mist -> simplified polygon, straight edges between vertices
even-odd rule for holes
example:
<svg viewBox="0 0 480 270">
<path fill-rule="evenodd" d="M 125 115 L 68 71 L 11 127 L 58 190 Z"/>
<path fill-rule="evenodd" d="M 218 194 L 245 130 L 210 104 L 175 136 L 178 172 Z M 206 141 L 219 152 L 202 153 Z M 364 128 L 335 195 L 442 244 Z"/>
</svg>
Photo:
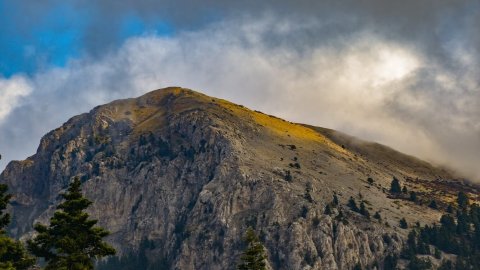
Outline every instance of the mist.
<svg viewBox="0 0 480 270">
<path fill-rule="evenodd" d="M 428 49 L 429 42 L 416 42 L 402 36 L 392 37 L 375 27 L 350 27 L 356 23 L 356 18 L 334 20 L 319 18 L 279 17 L 277 13 L 266 12 L 260 16 L 238 16 L 209 23 L 200 29 L 185 29 L 172 36 L 161 36 L 151 33 L 129 38 L 117 49 L 108 48 L 100 54 L 87 54 L 83 57 L 70 60 L 64 67 L 54 67 L 41 70 L 31 75 L 19 74 L 13 77 L 0 79 L 0 136 L 1 170 L 9 160 L 25 158 L 35 152 L 41 136 L 65 122 L 74 115 L 89 111 L 95 106 L 120 98 L 135 97 L 152 90 L 169 86 L 179 86 L 189 88 L 293 121 L 340 130 L 361 138 L 382 143 L 439 165 L 445 165 L 474 180 L 480 180 L 480 94 L 476 43 L 453 38 Z M 466 28 L 454 35 L 467 35 L 472 28 Z"/>
</svg>

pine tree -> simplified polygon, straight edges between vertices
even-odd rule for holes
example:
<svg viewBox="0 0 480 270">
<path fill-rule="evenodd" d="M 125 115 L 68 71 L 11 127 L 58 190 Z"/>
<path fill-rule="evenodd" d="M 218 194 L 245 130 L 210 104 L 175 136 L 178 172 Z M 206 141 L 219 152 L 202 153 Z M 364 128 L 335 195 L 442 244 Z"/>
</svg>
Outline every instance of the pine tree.
<svg viewBox="0 0 480 270">
<path fill-rule="evenodd" d="M 348 206 L 351 210 L 355 212 L 359 212 L 359 209 L 356 203 L 354 198 L 352 197 L 350 197 L 350 198 L 347 205 L 348 205 Z"/>
<path fill-rule="evenodd" d="M 242 270 L 266 270 L 266 259 L 265 248 L 259 240 L 254 231 L 250 226 L 246 232 L 244 239 L 246 241 L 247 245 L 246 249 L 241 257 L 241 261 L 237 268 L 237 269 Z"/>
<path fill-rule="evenodd" d="M 404 257 L 407 259 L 410 259 L 414 257 L 417 252 L 417 242 L 416 240 L 417 236 L 415 231 L 413 230 L 409 232 L 406 245 L 404 248 L 403 252 L 402 252 Z"/>
<path fill-rule="evenodd" d="M 417 201 L 417 195 L 415 191 L 411 191 L 410 194 L 410 201 L 415 202 Z"/>
<path fill-rule="evenodd" d="M 465 192 L 460 191 L 458 194 L 457 198 L 457 202 L 459 206 L 459 208 L 463 209 L 466 208 L 469 204 L 469 199 Z"/>
<path fill-rule="evenodd" d="M 7 193 L 8 188 L 5 184 L 0 184 L 0 269 L 9 269 L 16 270 L 27 269 L 34 264 L 34 259 L 28 255 L 24 247 L 21 242 L 15 240 L 7 236 L 5 228 L 10 222 L 10 216 L 8 213 L 4 213 L 11 197 L 11 195 Z"/>
<path fill-rule="evenodd" d="M 433 209 L 438 209 L 438 206 L 435 200 L 432 200 L 428 206 L 429 207 Z"/>
<path fill-rule="evenodd" d="M 449 260 L 443 260 L 441 265 L 439 266 L 438 270 L 450 270 L 454 269 L 454 267 L 453 263 Z"/>
<path fill-rule="evenodd" d="M 408 227 L 408 224 L 405 218 L 401 218 L 403 219 L 400 219 L 399 224 L 400 228 L 405 229 L 409 228 Z"/>
<path fill-rule="evenodd" d="M 402 189 L 401 188 L 400 183 L 398 179 L 394 177 L 391 183 L 391 185 L 390 192 L 396 194 L 401 193 Z"/>
<path fill-rule="evenodd" d="M 384 261 L 384 269 L 387 270 L 392 270 L 396 269 L 397 264 L 398 260 L 397 256 L 395 255 L 388 254 L 385 258 Z"/>
<path fill-rule="evenodd" d="M 64 200 L 58 207 L 50 221 L 49 227 L 38 223 L 34 227 L 38 234 L 33 240 L 28 241 L 28 247 L 31 252 L 38 257 L 44 258 L 47 264 L 45 269 L 66 270 L 86 270 L 93 269 L 94 260 L 107 256 L 115 254 L 115 249 L 102 240 L 109 232 L 100 227 L 96 227 L 97 220 L 89 219 L 89 215 L 84 211 L 93 203 L 81 195 L 81 182 L 77 176 L 69 187 L 67 192 L 61 195 Z"/>
<path fill-rule="evenodd" d="M 362 201 L 360 205 L 360 208 L 359 213 L 366 217 L 366 218 L 370 218 L 370 214 L 368 210 L 367 210 L 364 202 Z"/>
<path fill-rule="evenodd" d="M 428 258 L 424 259 L 420 259 L 420 258 L 415 257 L 413 258 L 412 258 L 408 266 L 408 269 L 413 270 L 423 270 L 432 269 L 432 263 L 430 259 Z"/>
<path fill-rule="evenodd" d="M 325 208 L 324 213 L 326 215 L 330 215 L 332 214 L 332 210 L 331 209 L 330 204 L 327 204 Z"/>
<path fill-rule="evenodd" d="M 362 267 L 360 263 L 358 263 L 354 266 L 353 270 L 362 270 Z"/>
<path fill-rule="evenodd" d="M 339 205 L 339 200 L 337 195 L 335 193 L 333 196 L 332 205 L 335 207 Z"/>
</svg>

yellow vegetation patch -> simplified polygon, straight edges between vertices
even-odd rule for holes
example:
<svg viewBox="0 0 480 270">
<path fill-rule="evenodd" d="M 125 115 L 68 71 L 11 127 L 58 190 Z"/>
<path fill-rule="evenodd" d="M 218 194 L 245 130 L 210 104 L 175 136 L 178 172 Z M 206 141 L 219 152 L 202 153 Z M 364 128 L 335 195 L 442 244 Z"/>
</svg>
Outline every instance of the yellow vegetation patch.
<svg viewBox="0 0 480 270">
<path fill-rule="evenodd" d="M 135 126 L 134 131 L 137 133 L 143 133 L 149 131 L 154 131 L 155 129 L 164 125 L 164 112 L 159 110 L 155 113 L 141 122 L 140 122 Z"/>
<path fill-rule="evenodd" d="M 239 117 L 244 119 L 249 118 L 253 120 L 258 124 L 266 128 L 276 135 L 304 141 L 311 141 L 325 144 L 339 152 L 347 154 L 349 152 L 339 146 L 321 134 L 309 128 L 299 124 L 289 122 L 282 119 L 264 114 L 263 113 L 250 110 L 242 106 L 234 104 L 224 100 L 218 100 L 221 106 L 230 110 Z"/>
</svg>

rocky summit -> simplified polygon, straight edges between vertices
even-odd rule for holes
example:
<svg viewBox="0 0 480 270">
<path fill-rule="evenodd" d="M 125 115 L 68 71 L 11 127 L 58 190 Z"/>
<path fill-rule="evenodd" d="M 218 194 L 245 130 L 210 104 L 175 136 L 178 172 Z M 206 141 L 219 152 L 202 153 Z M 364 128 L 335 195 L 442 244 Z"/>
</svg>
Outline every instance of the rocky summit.
<svg viewBox="0 0 480 270">
<path fill-rule="evenodd" d="M 268 258 L 267 267 L 271 269 L 352 269 L 359 266 L 366 269 L 383 263 L 385 256 L 399 254 L 405 244 L 409 230 L 399 225 L 402 218 L 410 226 L 436 223 L 460 190 L 469 195 L 471 200 L 477 200 L 478 189 L 453 173 L 379 144 L 367 142 L 333 130 L 293 123 L 216 98 L 183 88 L 173 87 L 154 91 L 137 98 L 121 100 L 97 107 L 88 113 L 74 117 L 42 138 L 36 154 L 22 161 L 12 161 L 0 176 L 0 183 L 6 183 L 14 196 L 12 203 L 13 221 L 9 232 L 17 238 L 27 239 L 31 236 L 33 223 L 48 221 L 60 199 L 59 194 L 65 190 L 74 177 L 80 177 L 85 196 L 94 202 L 88 212 L 112 233 L 106 240 L 116 248 L 120 257 L 141 257 L 142 267 L 153 269 L 235 269 L 244 245 L 242 237 L 249 226 L 253 228 L 266 248 Z M 390 194 L 390 184 L 395 177 L 404 189 L 402 194 Z M 409 201 L 403 194 L 414 190 L 417 198 Z M 351 200 L 362 206 L 360 211 L 352 211 Z M 436 207 L 428 207 L 431 201 L 436 201 Z M 433 264 L 439 261 L 432 257 Z"/>
</svg>

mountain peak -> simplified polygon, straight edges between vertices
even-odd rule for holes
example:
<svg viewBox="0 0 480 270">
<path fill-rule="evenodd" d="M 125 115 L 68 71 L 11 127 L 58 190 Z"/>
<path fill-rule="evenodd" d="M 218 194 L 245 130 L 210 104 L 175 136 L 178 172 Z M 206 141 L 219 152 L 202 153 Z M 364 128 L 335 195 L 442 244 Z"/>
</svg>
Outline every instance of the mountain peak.
<svg viewBox="0 0 480 270">
<path fill-rule="evenodd" d="M 271 268 L 279 269 L 351 269 L 358 263 L 365 267 L 384 258 L 386 254 L 399 252 L 408 231 L 397 226 L 403 217 L 410 225 L 418 222 L 425 224 L 436 222 L 446 207 L 459 191 L 465 191 L 475 201 L 478 190 L 461 182 L 451 173 L 381 145 L 363 141 L 332 130 L 294 123 L 177 86 L 153 91 L 137 98 L 119 100 L 97 107 L 88 113 L 74 117 L 57 129 L 44 136 L 36 154 L 23 162 L 11 162 L 0 176 L 0 182 L 8 184 L 14 196 L 14 220 L 12 233 L 19 237 L 28 235 L 34 222 L 47 221 L 59 199 L 58 194 L 64 190 L 74 176 L 82 178 L 85 195 L 95 203 L 89 212 L 113 233 L 109 239 L 122 255 L 146 253 L 150 264 L 160 263 L 168 268 L 189 269 L 227 269 L 234 265 L 240 253 L 242 234 L 248 227 L 256 228 L 267 248 Z M 393 177 L 400 180 L 401 185 L 417 192 L 417 203 L 388 192 Z M 363 203 L 367 210 L 381 214 L 382 222 L 365 218 L 346 206 L 350 199 Z M 340 203 L 327 211 L 335 194 Z M 438 203 L 438 209 L 425 207 L 432 199 Z"/>
</svg>

